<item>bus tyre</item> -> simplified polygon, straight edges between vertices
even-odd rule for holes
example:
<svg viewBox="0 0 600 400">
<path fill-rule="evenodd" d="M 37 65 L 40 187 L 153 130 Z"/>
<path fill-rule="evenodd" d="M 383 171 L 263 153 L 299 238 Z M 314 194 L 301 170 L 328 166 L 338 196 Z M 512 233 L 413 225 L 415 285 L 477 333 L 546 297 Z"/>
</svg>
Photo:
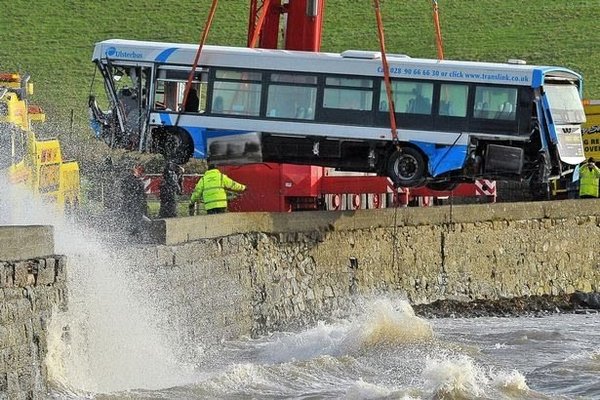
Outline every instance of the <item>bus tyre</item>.
<svg viewBox="0 0 600 400">
<path fill-rule="evenodd" d="M 162 153 L 166 160 L 173 161 L 181 166 L 187 162 L 193 154 L 192 141 L 188 133 L 187 132 L 180 130 L 173 132 L 168 132 L 162 147 Z"/>
<path fill-rule="evenodd" d="M 396 186 L 403 187 L 414 187 L 420 185 L 424 180 L 426 164 L 423 156 L 418 150 L 411 147 L 405 147 L 392 153 L 388 160 L 387 167 L 388 177 L 393 181 Z"/>
</svg>

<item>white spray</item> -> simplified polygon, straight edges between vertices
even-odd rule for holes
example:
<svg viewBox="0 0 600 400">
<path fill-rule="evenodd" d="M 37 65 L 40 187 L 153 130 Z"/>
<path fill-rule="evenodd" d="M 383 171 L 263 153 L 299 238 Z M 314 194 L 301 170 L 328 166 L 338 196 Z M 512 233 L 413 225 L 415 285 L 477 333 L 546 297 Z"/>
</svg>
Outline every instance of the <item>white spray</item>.
<svg viewBox="0 0 600 400">
<path fill-rule="evenodd" d="M 170 344 L 168 332 L 162 332 L 154 323 L 158 312 L 143 294 L 142 286 L 134 281 L 124 257 L 118 256 L 111 245 L 101 243 L 97 232 L 79 227 L 67 221 L 56 211 L 55 206 L 35 201 L 29 192 L 14 187 L 3 191 L 0 206 L 1 223 L 24 224 L 48 224 L 54 226 L 55 244 L 55 253 L 66 255 L 68 266 L 67 270 L 68 310 L 64 312 L 55 311 L 48 327 L 48 354 L 46 361 L 50 381 L 62 390 L 73 392 L 112 392 L 136 388 L 155 389 L 180 385 L 192 382 L 192 370 L 178 363 Z M 7 182 L 0 182 L 1 187 L 8 188 Z"/>
</svg>

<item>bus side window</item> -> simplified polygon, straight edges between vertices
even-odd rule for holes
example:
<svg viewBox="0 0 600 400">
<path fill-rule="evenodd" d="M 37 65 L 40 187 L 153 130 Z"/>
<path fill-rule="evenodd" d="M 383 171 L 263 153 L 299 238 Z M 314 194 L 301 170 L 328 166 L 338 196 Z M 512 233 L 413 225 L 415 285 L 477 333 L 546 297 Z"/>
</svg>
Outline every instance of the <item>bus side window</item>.
<svg viewBox="0 0 600 400">
<path fill-rule="evenodd" d="M 260 112 L 260 99 L 262 88 L 262 73 L 248 70 L 235 70 L 217 69 L 215 72 L 215 80 L 213 86 L 213 102 L 211 112 L 225 114 L 237 115 L 258 116 Z"/>
<path fill-rule="evenodd" d="M 266 116 L 270 118 L 280 118 L 303 119 L 313 120 L 316 101 L 317 87 L 316 89 L 317 77 L 310 75 L 297 75 L 273 73 L 270 77 L 267 98 L 267 111 Z"/>
<path fill-rule="evenodd" d="M 440 88 L 439 116 L 462 117 L 466 117 L 467 111 L 468 87 L 467 85 L 459 84 L 442 84 Z"/>
<path fill-rule="evenodd" d="M 223 98 L 220 96 L 216 96 L 213 101 L 212 107 L 211 109 L 213 113 L 223 113 Z"/>
<path fill-rule="evenodd" d="M 477 86 L 475 90 L 475 103 L 473 113 L 474 118 L 490 119 L 497 120 L 514 120 L 516 115 L 517 88 L 507 87 Z"/>
<path fill-rule="evenodd" d="M 373 106 L 372 102 L 373 94 L 372 89 L 373 85 L 373 81 L 369 79 L 355 78 L 348 78 L 333 76 L 326 77 L 325 87 L 323 93 L 323 107 L 331 109 L 346 110 L 371 111 Z"/>
<path fill-rule="evenodd" d="M 433 84 L 426 82 L 392 81 L 392 90 L 394 94 L 394 103 L 396 113 L 403 113 L 420 114 L 424 115 L 431 114 L 432 105 L 430 100 L 433 96 Z M 380 94 L 380 98 L 385 98 L 386 94 L 385 90 L 385 86 L 382 82 Z M 381 109 L 382 105 L 380 104 L 380 111 L 386 111 Z"/>
</svg>

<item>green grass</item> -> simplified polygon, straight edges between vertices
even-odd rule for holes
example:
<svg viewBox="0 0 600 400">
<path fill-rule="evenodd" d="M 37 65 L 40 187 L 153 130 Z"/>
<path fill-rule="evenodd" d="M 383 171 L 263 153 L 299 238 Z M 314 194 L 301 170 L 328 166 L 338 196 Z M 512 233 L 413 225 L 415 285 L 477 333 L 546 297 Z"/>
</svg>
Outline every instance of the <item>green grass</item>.
<svg viewBox="0 0 600 400">
<path fill-rule="evenodd" d="M 211 0 L 150 0 L 146 1 L 114 0 L 75 0 L 49 1 L 11 0 L 0 11 L 0 71 L 30 72 L 36 87 L 35 100 L 46 109 L 50 119 L 62 126 L 69 121 L 72 111 L 75 127 L 87 131 L 87 98 L 94 73 L 91 54 L 95 42 L 109 38 L 124 38 L 196 43 L 200 37 Z M 584 95 L 589 98 L 600 98 L 600 60 L 595 52 L 599 35 L 595 27 L 600 17 L 600 6 L 597 0 L 439 0 L 446 58 L 488 61 L 504 61 L 510 58 L 526 59 L 531 64 L 559 65 L 575 69 L 584 75 L 585 83 Z M 383 0 L 383 8 L 387 50 L 394 53 L 405 53 L 415 57 L 436 57 L 430 0 Z M 322 51 L 337 51 L 348 49 L 378 49 L 374 11 L 370 0 L 328 0 L 326 4 Z M 246 39 L 248 0 L 221 0 L 208 40 L 209 44 L 235 45 L 244 46 Z"/>
</svg>

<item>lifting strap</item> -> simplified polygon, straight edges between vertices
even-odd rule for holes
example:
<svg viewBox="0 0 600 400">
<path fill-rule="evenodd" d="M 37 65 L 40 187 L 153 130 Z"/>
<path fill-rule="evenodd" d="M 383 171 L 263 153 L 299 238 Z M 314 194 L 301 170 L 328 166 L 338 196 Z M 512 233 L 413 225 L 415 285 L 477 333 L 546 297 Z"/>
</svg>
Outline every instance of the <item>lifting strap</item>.
<svg viewBox="0 0 600 400">
<path fill-rule="evenodd" d="M 201 52 L 204 45 L 214 17 L 218 3 L 218 0 L 213 0 L 202 35 L 199 44 L 198 49 L 195 56 L 194 62 L 186 83 L 182 105 L 182 109 L 178 113 L 178 115 L 175 123 L 175 127 L 179 126 L 178 125 L 179 119 L 185 107 L 191 87 L 192 82 L 197 68 Z"/>
<path fill-rule="evenodd" d="M 439 60 L 444 60 L 443 43 L 443 39 L 442 39 L 440 23 L 439 18 L 439 11 L 438 4 L 437 0 L 433 0 L 433 16 L 435 32 L 436 40 L 437 55 Z"/>
<path fill-rule="evenodd" d="M 380 7 L 380 0 L 373 0 L 374 4 L 377 22 L 379 41 L 380 45 L 384 76 L 384 79 L 386 90 L 389 107 L 389 112 L 390 124 L 392 139 L 394 144 L 398 143 L 397 129 L 395 115 L 395 108 L 394 104 L 388 65 L 385 49 L 385 42 Z"/>
</svg>

